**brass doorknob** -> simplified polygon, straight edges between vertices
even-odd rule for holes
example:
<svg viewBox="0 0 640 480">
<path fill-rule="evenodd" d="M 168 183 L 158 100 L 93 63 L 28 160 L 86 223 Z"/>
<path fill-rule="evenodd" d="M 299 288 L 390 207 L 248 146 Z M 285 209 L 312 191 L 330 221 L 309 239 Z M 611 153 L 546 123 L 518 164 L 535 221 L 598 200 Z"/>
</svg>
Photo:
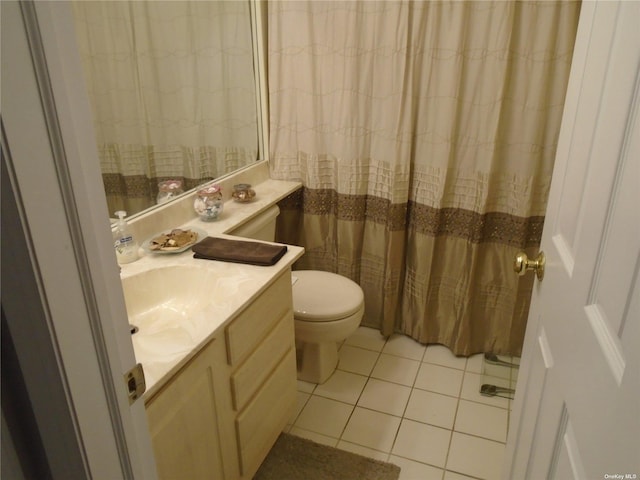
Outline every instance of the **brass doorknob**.
<svg viewBox="0 0 640 480">
<path fill-rule="evenodd" d="M 539 281 L 542 281 L 544 276 L 545 262 L 545 256 L 543 252 L 539 253 L 535 260 L 530 260 L 524 252 L 520 252 L 516 254 L 514 261 L 514 271 L 520 276 L 524 275 L 527 270 L 534 270 Z"/>
</svg>

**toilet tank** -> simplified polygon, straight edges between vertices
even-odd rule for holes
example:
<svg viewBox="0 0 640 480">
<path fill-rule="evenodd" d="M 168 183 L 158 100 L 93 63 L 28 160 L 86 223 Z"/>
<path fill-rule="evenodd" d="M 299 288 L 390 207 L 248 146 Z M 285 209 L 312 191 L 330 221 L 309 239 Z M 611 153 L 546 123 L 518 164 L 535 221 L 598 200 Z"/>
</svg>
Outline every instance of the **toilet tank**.
<svg viewBox="0 0 640 480">
<path fill-rule="evenodd" d="M 227 232 L 231 235 L 243 237 L 257 240 L 261 240 L 273 242 L 275 238 L 276 219 L 280 212 L 278 205 L 274 205 L 267 210 L 259 214 L 230 232 Z"/>
</svg>

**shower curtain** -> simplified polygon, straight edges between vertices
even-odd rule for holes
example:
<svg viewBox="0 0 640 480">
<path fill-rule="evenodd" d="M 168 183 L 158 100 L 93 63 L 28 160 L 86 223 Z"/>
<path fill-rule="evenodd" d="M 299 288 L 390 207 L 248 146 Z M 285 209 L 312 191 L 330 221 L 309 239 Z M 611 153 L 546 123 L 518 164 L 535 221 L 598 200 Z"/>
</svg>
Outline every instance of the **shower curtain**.
<svg viewBox="0 0 640 480">
<path fill-rule="evenodd" d="M 208 2 L 180 1 L 77 1 L 72 3 L 79 49 L 91 104 L 104 183 L 110 213 L 120 209 L 136 212 L 154 204 L 159 180 L 180 179 L 185 190 L 254 162 L 258 156 L 257 119 L 252 43 L 248 2 Z"/>
<path fill-rule="evenodd" d="M 327 270 L 342 274 L 358 282 L 365 292 L 365 325 L 377 328 L 386 336 L 399 331 L 421 342 L 447 345 L 457 356 L 485 352 L 520 355 L 533 282 L 531 275 L 520 278 L 511 270 L 514 254 L 521 249 L 533 254 L 539 246 L 580 7 L 575 1 L 515 2 L 365 1 L 325 2 L 269 2 L 268 39 L 271 168 L 273 178 L 302 180 L 303 190 L 282 202 L 277 239 L 305 246 L 306 252 L 296 267 Z"/>
</svg>

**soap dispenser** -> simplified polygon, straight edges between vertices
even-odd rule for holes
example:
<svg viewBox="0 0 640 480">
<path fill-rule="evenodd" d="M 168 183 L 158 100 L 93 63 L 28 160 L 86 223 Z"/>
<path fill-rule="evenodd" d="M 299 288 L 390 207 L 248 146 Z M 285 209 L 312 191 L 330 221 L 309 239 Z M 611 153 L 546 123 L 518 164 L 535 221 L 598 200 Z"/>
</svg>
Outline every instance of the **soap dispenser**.
<svg viewBox="0 0 640 480">
<path fill-rule="evenodd" d="M 138 259 L 138 245 L 129 230 L 125 217 L 128 213 L 125 211 L 116 211 L 115 214 L 119 219 L 114 232 L 114 245 L 116 253 L 117 261 L 120 264 L 130 263 Z"/>
</svg>

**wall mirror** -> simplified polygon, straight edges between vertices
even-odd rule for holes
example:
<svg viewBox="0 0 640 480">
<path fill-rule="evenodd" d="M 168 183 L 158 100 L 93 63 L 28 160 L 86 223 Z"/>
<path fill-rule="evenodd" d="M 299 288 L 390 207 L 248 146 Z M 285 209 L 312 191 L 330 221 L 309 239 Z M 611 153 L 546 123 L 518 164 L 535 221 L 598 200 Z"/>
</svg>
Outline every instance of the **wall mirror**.
<svg viewBox="0 0 640 480">
<path fill-rule="evenodd" d="M 256 6 L 252 0 L 238 1 L 83 1 L 72 2 L 77 41 L 91 107 L 102 174 L 110 216 L 117 210 L 126 210 L 129 216 L 158 205 L 180 193 L 244 167 L 264 157 L 261 128 L 259 66 L 258 23 Z"/>
</svg>

